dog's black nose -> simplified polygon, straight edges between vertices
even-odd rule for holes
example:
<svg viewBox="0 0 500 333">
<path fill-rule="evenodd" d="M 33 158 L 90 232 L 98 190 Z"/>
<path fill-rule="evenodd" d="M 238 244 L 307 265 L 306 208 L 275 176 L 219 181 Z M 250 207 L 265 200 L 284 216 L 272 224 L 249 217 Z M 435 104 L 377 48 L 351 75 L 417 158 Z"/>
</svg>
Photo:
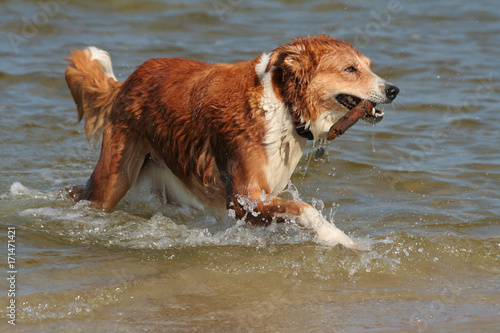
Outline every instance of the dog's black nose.
<svg viewBox="0 0 500 333">
<path fill-rule="evenodd" d="M 399 92 L 400 91 L 399 88 L 393 85 L 388 85 L 385 90 L 385 91 L 387 98 L 391 100 L 391 101 L 395 99 Z"/>
</svg>

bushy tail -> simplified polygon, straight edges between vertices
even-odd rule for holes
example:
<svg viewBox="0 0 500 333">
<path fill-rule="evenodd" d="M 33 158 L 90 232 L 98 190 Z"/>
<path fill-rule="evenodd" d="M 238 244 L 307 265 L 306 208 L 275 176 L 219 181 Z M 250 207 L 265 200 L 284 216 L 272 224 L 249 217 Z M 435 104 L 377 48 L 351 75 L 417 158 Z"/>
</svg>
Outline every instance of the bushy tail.
<svg viewBox="0 0 500 333">
<path fill-rule="evenodd" d="M 121 86 L 122 82 L 117 81 L 112 69 L 110 56 L 107 52 L 94 47 L 89 47 L 84 50 L 74 50 L 71 54 L 71 58 L 67 59 L 70 63 L 65 72 L 65 78 L 78 110 L 78 122 L 85 116 L 85 130 L 87 139 L 96 145 L 101 139 L 105 124 Z"/>
</svg>

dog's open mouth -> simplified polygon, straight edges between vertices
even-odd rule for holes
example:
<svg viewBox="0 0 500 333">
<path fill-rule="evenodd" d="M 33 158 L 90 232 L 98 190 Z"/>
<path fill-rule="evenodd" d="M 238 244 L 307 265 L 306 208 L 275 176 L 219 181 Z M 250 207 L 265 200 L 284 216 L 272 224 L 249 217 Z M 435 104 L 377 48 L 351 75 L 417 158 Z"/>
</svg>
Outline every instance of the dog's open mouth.
<svg viewBox="0 0 500 333">
<path fill-rule="evenodd" d="M 351 95 L 344 94 L 340 94 L 335 98 L 339 103 L 345 107 L 350 110 L 352 109 L 362 101 L 361 99 Z M 380 122 L 383 118 L 384 113 L 383 111 L 383 107 L 380 109 L 375 109 L 376 103 L 370 102 L 373 104 L 373 108 L 362 119 L 373 124 Z"/>
</svg>

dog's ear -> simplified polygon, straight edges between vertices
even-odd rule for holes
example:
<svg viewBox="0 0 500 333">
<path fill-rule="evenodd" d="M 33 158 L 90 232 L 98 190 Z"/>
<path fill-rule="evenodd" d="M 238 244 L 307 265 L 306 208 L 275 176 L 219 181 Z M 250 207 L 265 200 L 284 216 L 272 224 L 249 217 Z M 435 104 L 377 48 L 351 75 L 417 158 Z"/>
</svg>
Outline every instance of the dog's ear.
<svg viewBox="0 0 500 333">
<path fill-rule="evenodd" d="M 279 47 L 273 51 L 270 57 L 270 60 L 266 68 L 266 72 L 269 72 L 273 67 L 281 69 L 284 73 L 293 77 L 300 81 L 308 81 L 309 79 L 311 63 L 310 55 L 304 46 L 299 44 L 294 43 Z"/>
</svg>

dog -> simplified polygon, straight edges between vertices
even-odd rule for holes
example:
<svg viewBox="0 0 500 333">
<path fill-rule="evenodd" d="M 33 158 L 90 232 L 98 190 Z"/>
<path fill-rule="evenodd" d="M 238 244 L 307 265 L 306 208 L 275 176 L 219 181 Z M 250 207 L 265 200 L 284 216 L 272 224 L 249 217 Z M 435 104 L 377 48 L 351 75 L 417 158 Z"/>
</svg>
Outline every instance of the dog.
<svg viewBox="0 0 500 333">
<path fill-rule="evenodd" d="M 152 190 L 164 194 L 168 201 L 202 210 L 217 216 L 224 215 L 228 211 L 235 217 L 256 225 L 293 220 L 301 226 L 315 231 L 320 242 L 355 248 L 357 244 L 332 224 L 325 221 L 321 214 L 309 204 L 296 200 L 280 198 L 278 194 L 285 188 L 304 151 L 308 140 L 324 140 L 331 126 L 363 99 L 375 105 L 392 103 L 400 89 L 372 73 L 370 60 L 348 43 L 326 35 L 319 36 L 298 38 L 252 60 L 230 64 L 215 64 L 178 58 L 160 58 L 148 60 L 140 66 L 123 82 L 118 81 L 113 73 L 109 53 L 94 47 L 72 51 L 65 74 L 66 81 L 78 110 L 78 121 L 85 117 L 85 132 L 88 140 L 96 143 L 102 140 L 100 156 L 96 166 L 86 185 L 69 187 L 69 194 L 75 201 L 88 200 L 94 208 L 112 210 L 139 178 L 151 180 Z M 373 108 L 366 117 L 381 120 L 383 112 Z"/>
</svg>

